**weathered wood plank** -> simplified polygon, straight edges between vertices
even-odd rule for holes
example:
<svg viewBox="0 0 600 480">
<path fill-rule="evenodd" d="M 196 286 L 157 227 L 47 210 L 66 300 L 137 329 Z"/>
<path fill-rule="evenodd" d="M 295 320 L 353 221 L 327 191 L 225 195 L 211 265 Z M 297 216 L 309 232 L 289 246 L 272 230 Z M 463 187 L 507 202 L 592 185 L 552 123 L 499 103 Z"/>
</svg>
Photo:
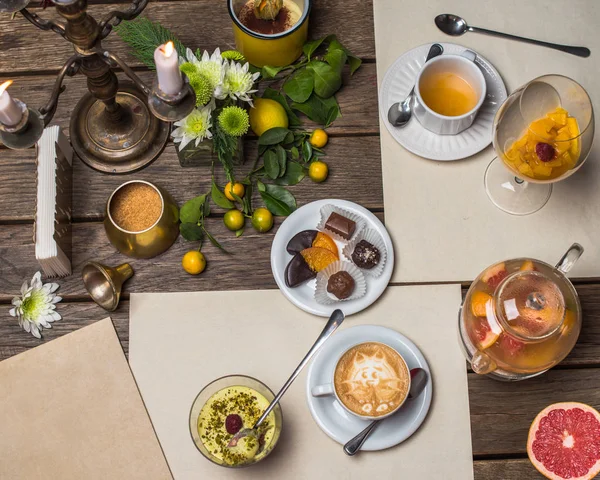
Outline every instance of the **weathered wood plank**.
<svg viewBox="0 0 600 480">
<path fill-rule="evenodd" d="M 200 48 L 212 51 L 219 46 L 222 50 L 235 48 L 230 18 L 224 0 L 187 0 L 185 1 L 151 2 L 143 14 L 154 21 L 159 21 L 174 32 L 184 44 L 194 49 Z M 1 15 L 0 20 L 0 72 L 7 73 L 58 70 L 71 54 L 72 49 L 67 42 L 52 33 L 39 30 L 19 15 L 12 21 L 8 15 Z M 314 6 L 310 19 L 310 36 L 315 38 L 331 34 L 337 34 L 343 44 L 359 57 L 367 59 L 374 59 L 375 55 L 372 1 L 350 2 L 342 0 L 315 0 Z M 112 34 L 103 43 L 104 47 L 125 58 L 131 66 L 140 66 L 139 62 L 127 53 L 127 48 L 116 35 Z M 90 5 L 89 12 L 98 19 L 111 10 L 110 4 Z M 45 18 L 56 19 L 60 18 L 53 9 L 42 10 L 34 7 L 34 11 Z"/>
<path fill-rule="evenodd" d="M 537 414 L 549 404 L 566 401 L 583 402 L 600 410 L 600 368 L 579 368 L 577 369 L 559 369 L 551 370 L 542 376 L 522 382 L 508 383 L 495 381 L 473 373 L 469 373 L 469 386 L 470 408 L 473 444 L 474 455 L 509 455 L 526 453 L 526 444 L 529 427 Z"/>
<path fill-rule="evenodd" d="M 543 480 L 545 477 L 539 473 L 527 459 L 515 459 L 513 460 L 482 460 L 474 462 L 474 480 Z"/>
<path fill-rule="evenodd" d="M 343 115 L 328 129 L 329 134 L 334 136 L 353 135 L 379 135 L 379 128 L 376 71 L 375 64 L 365 64 L 349 79 L 349 72 L 345 72 L 344 81 L 346 86 L 340 90 L 337 97 Z M 51 75 L 12 76 L 14 83 L 11 87 L 11 94 L 24 101 L 33 108 L 39 108 L 48 101 L 55 77 Z M 67 89 L 61 96 L 57 110 L 51 124 L 58 125 L 68 134 L 71 113 L 78 100 L 87 92 L 85 77 L 77 76 L 72 78 L 68 78 L 65 83 Z M 140 77 L 149 84 L 153 82 L 154 72 L 138 72 Z M 304 129 L 309 130 L 315 127 L 314 123 L 304 118 Z M 120 80 L 128 80 L 123 74 L 119 74 Z"/>
<path fill-rule="evenodd" d="M 326 183 L 316 184 L 307 178 L 298 185 L 290 187 L 300 205 L 319 199 L 330 198 L 344 198 L 361 204 L 370 209 L 383 209 L 383 197 L 379 137 L 340 137 L 331 139 L 326 148 L 330 174 Z M 182 168 L 179 164 L 174 144 L 170 144 L 153 164 L 139 172 L 118 176 L 102 174 L 91 169 L 77 159 L 74 163 L 74 175 L 73 212 L 76 219 L 98 219 L 103 216 L 106 201 L 112 191 L 125 181 L 132 179 L 142 179 L 155 182 L 167 189 L 180 204 L 193 197 L 210 191 L 210 167 Z M 3 180 L 0 184 L 0 221 L 33 220 L 36 192 L 34 154 L 33 150 L 22 151 L 0 150 L 0 168 Z M 251 167 L 251 159 L 256 158 L 256 141 L 248 140 L 246 144 L 246 164 L 239 169 L 246 173 Z M 218 181 L 223 182 L 223 176 L 219 173 Z"/>
</svg>

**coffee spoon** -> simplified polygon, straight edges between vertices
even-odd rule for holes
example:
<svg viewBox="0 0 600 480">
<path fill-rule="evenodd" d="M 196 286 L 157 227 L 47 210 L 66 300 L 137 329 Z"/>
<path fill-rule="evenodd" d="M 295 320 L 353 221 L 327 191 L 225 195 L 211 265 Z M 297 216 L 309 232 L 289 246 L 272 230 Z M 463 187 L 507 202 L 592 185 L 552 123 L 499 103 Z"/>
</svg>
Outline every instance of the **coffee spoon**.
<svg viewBox="0 0 600 480">
<path fill-rule="evenodd" d="M 495 36 L 542 46 L 558 50 L 581 57 L 589 57 L 591 53 L 589 49 L 585 47 L 561 45 L 518 36 L 490 30 L 478 27 L 469 26 L 465 20 L 459 16 L 451 14 L 441 14 L 435 17 L 435 25 L 443 32 L 452 36 L 460 36 L 467 32 L 483 33 L 488 35 Z"/>
<path fill-rule="evenodd" d="M 306 355 L 302 360 L 258 420 L 252 428 L 246 428 L 242 429 L 234 435 L 228 444 L 228 447 L 234 447 L 242 437 L 252 436 L 258 438 L 257 429 L 266 419 L 273 409 L 279 402 L 282 397 L 305 366 L 326 341 L 338 328 L 344 320 L 345 316 L 341 310 L 336 309 L 331 315 L 327 323 L 316 341 Z"/>
<path fill-rule="evenodd" d="M 345 453 L 350 456 L 354 456 L 361 448 L 364 443 L 382 420 L 375 420 L 362 431 L 346 443 L 343 448 Z M 427 385 L 428 379 L 427 371 L 421 368 L 415 368 L 410 370 L 411 378 L 411 386 L 408 395 L 407 400 L 417 398 Z M 399 410 L 403 409 L 401 406 Z"/>
<path fill-rule="evenodd" d="M 402 127 L 408 123 L 412 115 L 411 106 L 415 88 L 414 85 L 409 94 L 403 102 L 398 102 L 393 104 L 388 111 L 388 120 L 394 127 Z M 443 47 L 439 44 L 433 44 L 430 49 L 426 58 L 426 62 L 433 58 L 443 54 Z"/>
</svg>

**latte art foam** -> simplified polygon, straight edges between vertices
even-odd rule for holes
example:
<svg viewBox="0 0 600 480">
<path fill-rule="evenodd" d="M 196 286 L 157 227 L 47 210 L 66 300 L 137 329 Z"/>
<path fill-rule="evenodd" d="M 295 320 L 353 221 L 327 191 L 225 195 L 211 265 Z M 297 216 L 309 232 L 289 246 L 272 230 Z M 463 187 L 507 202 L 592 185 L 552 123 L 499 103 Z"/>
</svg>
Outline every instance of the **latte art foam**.
<svg viewBox="0 0 600 480">
<path fill-rule="evenodd" d="M 347 408 L 359 415 L 374 417 L 385 415 L 395 410 L 402 404 L 408 393 L 409 385 L 409 374 L 407 366 L 401 356 L 389 346 L 379 343 L 371 342 L 358 345 L 346 352 L 339 361 L 335 371 L 334 384 L 337 395 Z"/>
</svg>

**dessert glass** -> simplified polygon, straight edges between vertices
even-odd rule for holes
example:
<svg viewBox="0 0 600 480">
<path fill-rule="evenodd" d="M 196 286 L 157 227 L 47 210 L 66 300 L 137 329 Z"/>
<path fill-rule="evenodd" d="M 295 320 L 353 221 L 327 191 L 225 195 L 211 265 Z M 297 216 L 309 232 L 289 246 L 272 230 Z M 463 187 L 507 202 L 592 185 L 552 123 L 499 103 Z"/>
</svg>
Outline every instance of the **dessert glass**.
<svg viewBox="0 0 600 480">
<path fill-rule="evenodd" d="M 202 454 L 206 458 L 217 465 L 229 468 L 241 468 L 253 465 L 258 463 L 265 459 L 273 451 L 277 444 L 282 430 L 283 416 L 281 407 L 278 403 L 272 411 L 275 417 L 275 431 L 271 442 L 265 455 L 254 461 L 241 464 L 233 465 L 228 464 L 211 454 L 205 446 L 199 435 L 198 428 L 198 419 L 201 411 L 206 402 L 216 393 L 225 388 L 235 386 L 241 386 L 248 387 L 256 391 L 262 395 L 270 402 L 274 399 L 275 395 L 266 385 L 253 377 L 242 375 L 232 375 L 219 378 L 210 383 L 203 388 L 196 397 L 191 407 L 189 422 L 190 433 L 193 441 L 197 448 Z"/>
<path fill-rule="evenodd" d="M 470 287 L 459 313 L 459 337 L 464 353 L 474 372 L 502 381 L 517 381 L 540 375 L 560 362 L 570 353 L 578 338 L 582 323 L 580 302 L 574 287 L 565 275 L 584 251 L 580 244 L 573 244 L 555 267 L 538 260 L 526 258 L 513 259 L 493 265 L 480 274 Z"/>
<path fill-rule="evenodd" d="M 485 173 L 485 188 L 490 199 L 501 210 L 516 215 L 526 215 L 536 212 L 546 204 L 550 197 L 553 183 L 563 180 L 573 174 L 583 165 L 591 149 L 595 131 L 593 107 L 589 95 L 581 85 L 566 76 L 558 75 L 546 75 L 534 79 L 511 94 L 496 113 L 493 126 L 493 145 L 498 157 L 491 162 Z M 564 109 L 577 123 L 575 132 L 566 129 L 559 134 L 547 135 L 532 127 L 532 123 L 545 117 L 558 108 Z M 552 161 L 546 163 L 535 156 L 535 147 L 538 143 L 546 143 L 552 146 L 556 159 L 566 151 L 572 151 L 567 168 L 558 168 L 556 176 L 551 173 L 553 165 L 561 163 Z M 528 145 L 523 144 L 523 151 L 529 152 L 529 159 L 534 159 L 534 163 L 530 164 L 520 155 L 515 153 L 515 141 L 524 140 L 524 135 L 528 135 Z M 530 166 L 534 167 L 538 173 L 530 170 Z"/>
<path fill-rule="evenodd" d="M 301 56 L 303 46 L 307 39 L 308 33 L 308 21 L 312 0 L 292 0 L 300 9 L 302 15 L 296 24 L 288 30 L 277 34 L 265 34 L 252 31 L 239 21 L 238 15 L 243 6 L 247 3 L 247 0 L 228 0 L 228 8 L 233 24 L 233 29 L 237 50 L 244 55 L 248 62 L 255 66 L 260 67 L 267 65 L 276 67 L 289 65 Z"/>
</svg>

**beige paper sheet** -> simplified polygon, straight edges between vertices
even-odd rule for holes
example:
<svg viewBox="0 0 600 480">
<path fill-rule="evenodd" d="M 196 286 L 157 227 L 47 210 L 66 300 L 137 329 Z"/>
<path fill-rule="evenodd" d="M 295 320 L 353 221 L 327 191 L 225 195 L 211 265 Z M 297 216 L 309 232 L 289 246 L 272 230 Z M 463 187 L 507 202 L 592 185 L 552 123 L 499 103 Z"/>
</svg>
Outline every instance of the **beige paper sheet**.
<svg viewBox="0 0 600 480">
<path fill-rule="evenodd" d="M 322 432 L 312 418 L 306 403 L 306 370 L 301 374 L 282 400 L 285 424 L 280 442 L 273 454 L 259 465 L 236 471 L 213 465 L 198 452 L 190 437 L 188 421 L 191 404 L 201 388 L 218 377 L 231 374 L 247 374 L 258 378 L 277 391 L 315 340 L 325 324 L 323 319 L 305 313 L 294 307 L 277 291 L 214 292 L 165 294 L 132 294 L 130 309 L 130 364 L 175 479 L 311 479 L 420 478 L 430 480 L 468 480 L 473 478 L 469 411 L 465 362 L 457 343 L 456 316 L 461 300 L 460 288 L 456 285 L 439 286 L 390 287 L 379 302 L 366 311 L 348 318 L 342 328 L 363 324 L 379 324 L 395 329 L 412 339 L 421 349 L 430 364 L 434 381 L 434 398 L 429 415 L 421 429 L 403 445 L 380 452 L 366 452 L 354 458 L 347 457 L 339 445 Z"/>
<path fill-rule="evenodd" d="M 64 480 L 99 480 L 114 479 L 167 480 L 172 478 L 110 319 L 108 318 L 94 324 L 8 359 L 0 363 L 0 479 L 13 480 L 59 479 Z"/>
<path fill-rule="evenodd" d="M 600 271 L 600 145 L 597 125 L 595 146 L 583 168 L 570 178 L 555 185 L 551 199 L 543 209 L 532 215 L 517 218 L 500 210 L 487 198 L 483 181 L 486 168 L 495 155 L 491 146 L 476 156 L 457 162 L 436 162 L 420 158 L 403 149 L 389 134 L 385 125 L 381 124 L 381 136 L 386 226 L 393 238 L 398 259 L 392 281 L 405 282 L 466 281 L 474 279 L 479 272 L 492 263 L 507 258 L 529 255 L 554 264 L 574 241 L 581 243 L 587 251 L 571 273 L 575 277 L 599 277 Z M 593 101 L 596 113 L 600 112 L 600 83 L 597 66 L 600 55 L 600 2 L 593 0 L 571 0 L 566 4 L 545 0 L 430 0 L 426 1 L 400 0 L 374 0 L 378 79 L 380 85 L 389 66 L 406 51 L 418 45 L 439 41 L 457 43 L 479 52 L 495 65 L 502 76 L 509 92 L 537 76 L 553 72 L 570 76 L 586 87 Z M 434 17 L 442 12 L 462 15 L 472 25 L 566 44 L 587 46 L 592 52 L 591 57 L 584 59 L 549 49 L 469 32 L 461 37 L 450 37 L 440 32 L 434 24 Z"/>
</svg>

